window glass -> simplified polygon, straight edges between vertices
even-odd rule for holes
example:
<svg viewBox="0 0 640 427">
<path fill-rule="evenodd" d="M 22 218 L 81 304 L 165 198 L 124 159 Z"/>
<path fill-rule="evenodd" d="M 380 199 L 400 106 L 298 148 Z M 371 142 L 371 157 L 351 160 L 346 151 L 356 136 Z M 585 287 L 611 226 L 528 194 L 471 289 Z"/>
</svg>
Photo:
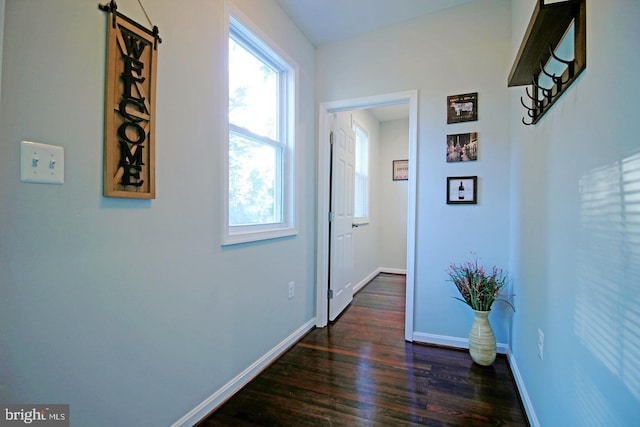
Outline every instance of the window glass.
<svg viewBox="0 0 640 427">
<path fill-rule="evenodd" d="M 282 203 L 278 188 L 281 180 L 279 179 L 282 150 L 278 148 L 252 140 L 234 132 L 230 132 L 229 145 L 229 226 L 237 226 L 275 223 L 282 222 Z"/>
<path fill-rule="evenodd" d="M 278 72 L 257 57 L 231 38 L 229 42 L 229 122 L 255 133 L 275 140 L 278 136 L 277 130 L 278 82 Z"/>
<path fill-rule="evenodd" d="M 355 122 L 353 126 L 356 137 L 356 164 L 355 179 L 354 216 L 357 218 L 368 218 L 368 170 L 369 166 L 368 151 L 368 135 L 366 131 Z"/>
<path fill-rule="evenodd" d="M 293 154 L 294 142 L 293 138 L 295 74 L 294 67 L 234 16 L 229 16 L 228 74 L 228 146 L 225 154 L 226 170 L 225 205 L 226 221 L 223 233 L 223 244 L 232 244 L 296 234 L 294 214 L 294 204 Z"/>
</svg>

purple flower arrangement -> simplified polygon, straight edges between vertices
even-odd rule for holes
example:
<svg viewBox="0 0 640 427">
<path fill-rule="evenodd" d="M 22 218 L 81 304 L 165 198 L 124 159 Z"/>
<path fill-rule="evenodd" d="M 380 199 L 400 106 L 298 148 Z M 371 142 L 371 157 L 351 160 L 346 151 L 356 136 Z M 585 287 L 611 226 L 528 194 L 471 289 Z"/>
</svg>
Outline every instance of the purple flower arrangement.
<svg viewBox="0 0 640 427">
<path fill-rule="evenodd" d="M 470 306 L 473 310 L 480 311 L 489 311 L 495 301 L 505 302 L 515 311 L 514 306 L 507 300 L 503 298 L 501 292 L 506 285 L 508 278 L 502 269 L 494 266 L 490 270 L 486 270 L 483 266 L 479 265 L 477 256 L 473 262 L 468 261 L 458 265 L 452 263 L 446 271 L 450 278 L 449 281 L 455 284 L 462 298 L 454 297 Z"/>
</svg>

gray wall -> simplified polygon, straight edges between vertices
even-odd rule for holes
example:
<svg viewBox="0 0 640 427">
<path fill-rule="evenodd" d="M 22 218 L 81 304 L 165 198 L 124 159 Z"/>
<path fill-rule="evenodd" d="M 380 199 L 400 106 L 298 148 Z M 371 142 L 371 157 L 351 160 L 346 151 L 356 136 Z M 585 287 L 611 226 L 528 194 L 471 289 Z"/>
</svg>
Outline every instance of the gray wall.
<svg viewBox="0 0 640 427">
<path fill-rule="evenodd" d="M 4 26 L 4 19 L 5 0 L 0 0 L 0 96 L 1 94 L 2 69 L 3 48 Z"/>
<path fill-rule="evenodd" d="M 535 128 L 521 125 L 520 89 L 506 89 L 506 79 L 535 2 L 480 0 L 402 25 L 317 49 L 313 48 L 272 1 L 233 0 L 300 65 L 299 159 L 302 222 L 299 237 L 222 249 L 220 243 L 220 172 L 215 165 L 221 149 L 222 1 L 196 1 L 188 9 L 176 1 L 146 4 L 165 41 L 160 47 L 158 77 L 157 176 L 158 198 L 152 202 L 101 198 L 105 18 L 92 1 L 0 0 L 5 7 L 0 130 L 0 402 L 63 402 L 72 404 L 73 425 L 167 425 L 186 414 L 314 316 L 315 103 L 419 89 L 418 225 L 415 323 L 417 336 L 466 337 L 473 315 L 456 300 L 444 272 L 449 262 L 464 260 L 474 250 L 489 264 L 508 266 L 513 279 L 516 314 L 498 308 L 491 317 L 499 341 L 510 344 L 512 362 L 529 412 L 540 425 L 633 425 L 640 415 L 640 320 L 640 273 L 638 189 L 640 162 L 634 105 L 640 94 L 637 81 L 640 3 L 634 0 L 588 1 L 587 71 Z M 18 144 L 23 138 L 65 146 L 66 178 L 63 186 L 24 184 L 18 180 Z M 479 161 L 467 164 L 444 163 L 445 134 L 478 131 L 480 146 Z M 444 178 L 455 175 L 479 175 L 478 206 L 446 206 Z M 446 95 L 479 91 L 479 121 L 446 126 Z M 135 0 L 122 0 L 119 9 L 142 23 L 144 18 Z M 537 328 L 545 332 L 544 361 L 537 357 Z M 332 59 L 347 64 L 340 75 L 329 78 Z M 297 281 L 296 298 L 287 301 L 287 282 Z"/>
<path fill-rule="evenodd" d="M 379 177 L 379 185 L 377 189 L 380 199 L 380 220 L 381 226 L 379 242 L 380 267 L 391 271 L 400 270 L 406 270 L 407 258 L 406 254 L 407 236 L 407 203 L 408 181 L 392 181 L 392 161 L 408 159 L 409 123 L 408 119 L 399 119 L 380 123 L 381 133 L 380 156 L 377 169 Z"/>
<path fill-rule="evenodd" d="M 587 69 L 536 126 L 524 126 L 519 122 L 524 113 L 519 100 L 524 88 L 511 89 L 512 181 L 512 259 L 517 311 L 514 317 L 513 354 L 541 426 L 572 425 L 630 426 L 636 424 L 640 414 L 640 145 L 637 127 L 636 100 L 640 98 L 638 42 L 640 38 L 640 2 L 633 0 L 613 0 L 608 2 L 587 1 Z M 515 0 L 512 4 L 512 59 L 519 47 L 534 4 Z M 544 359 L 537 357 L 538 327 L 544 332 Z"/>
<path fill-rule="evenodd" d="M 375 164 L 379 156 L 380 146 L 380 138 L 379 121 L 367 110 L 355 110 L 341 113 L 347 117 L 350 124 L 352 119 L 369 132 L 369 217 L 369 223 L 354 229 L 354 256 L 353 281 L 356 292 L 362 286 L 366 284 L 372 273 L 376 271 L 379 266 L 379 239 L 380 227 L 378 185 L 377 177 L 371 165 Z"/>
<path fill-rule="evenodd" d="M 316 49 L 317 102 L 356 98 L 417 89 L 419 93 L 418 141 L 417 260 L 415 284 L 415 333 L 444 337 L 467 337 L 474 315 L 466 306 L 452 298 L 457 292 L 447 280 L 445 271 L 450 262 L 468 260 L 474 250 L 486 263 L 509 267 L 509 181 L 510 165 L 509 130 L 506 119 L 509 115 L 509 93 L 505 83 L 510 66 L 510 8 L 507 0 L 478 0 L 428 16 Z M 447 133 L 478 132 L 481 152 L 478 161 L 454 164 L 445 162 Z M 479 121 L 446 125 L 446 96 L 478 91 L 479 95 Z M 446 205 L 446 176 L 477 175 L 479 179 L 479 205 Z M 498 342 L 507 343 L 510 313 L 503 307 L 497 307 L 491 315 Z M 344 64 L 339 74 L 331 72 L 334 63 Z"/>
<path fill-rule="evenodd" d="M 353 280 L 356 291 L 366 284 L 381 270 L 401 273 L 406 270 L 407 201 L 407 181 L 392 181 L 392 160 L 406 159 L 408 155 L 409 124 L 407 119 L 380 122 L 369 110 L 355 110 L 341 113 L 350 121 L 351 118 L 369 131 L 369 223 L 354 229 L 354 275 Z"/>
<path fill-rule="evenodd" d="M 94 2 L 71 0 L 6 0 L 0 131 L 0 358 L 0 402 L 70 403 L 73 426 L 168 425 L 183 416 L 314 317 L 314 244 L 315 168 L 314 49 L 273 1 L 234 0 L 237 5 L 299 65 L 297 156 L 301 233 L 296 237 L 221 248 L 221 171 L 219 159 L 225 144 L 221 130 L 226 106 L 223 94 L 223 1 L 146 2 L 144 6 L 163 36 L 158 55 L 156 150 L 157 198 L 151 201 L 102 198 L 102 163 L 105 69 L 106 17 Z M 19 182 L 19 141 L 24 139 L 65 147 L 65 184 L 58 186 Z M 118 10 L 142 23 L 147 22 L 136 0 L 121 0 Z M 296 281 L 296 297 L 288 301 L 287 283 Z"/>
</svg>

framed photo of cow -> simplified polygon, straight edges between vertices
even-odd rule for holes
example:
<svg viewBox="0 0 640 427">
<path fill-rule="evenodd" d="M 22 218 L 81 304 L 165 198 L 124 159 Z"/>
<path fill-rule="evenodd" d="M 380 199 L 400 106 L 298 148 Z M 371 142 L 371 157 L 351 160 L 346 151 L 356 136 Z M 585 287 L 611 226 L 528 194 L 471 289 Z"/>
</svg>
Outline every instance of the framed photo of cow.
<svg viewBox="0 0 640 427">
<path fill-rule="evenodd" d="M 472 121 L 478 121 L 478 92 L 472 93 L 448 96 L 447 99 L 447 124 Z"/>
</svg>

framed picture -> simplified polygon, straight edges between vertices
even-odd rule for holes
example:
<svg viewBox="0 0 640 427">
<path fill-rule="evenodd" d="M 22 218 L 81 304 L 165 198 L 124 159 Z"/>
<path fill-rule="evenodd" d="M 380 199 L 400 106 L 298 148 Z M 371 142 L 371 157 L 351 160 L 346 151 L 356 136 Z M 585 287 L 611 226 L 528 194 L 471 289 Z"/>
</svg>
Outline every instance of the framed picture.
<svg viewBox="0 0 640 427">
<path fill-rule="evenodd" d="M 394 160 L 393 162 L 392 171 L 393 181 L 404 180 L 408 180 L 408 160 Z"/>
<path fill-rule="evenodd" d="M 447 98 L 447 124 L 471 121 L 478 121 L 478 92 L 472 93 L 449 96 Z"/>
<path fill-rule="evenodd" d="M 447 177 L 447 204 L 477 204 L 477 176 L 463 176 L 461 177 Z"/>
<path fill-rule="evenodd" d="M 447 135 L 446 158 L 447 162 L 474 161 L 477 161 L 478 143 L 477 132 L 473 132 L 469 133 Z"/>
</svg>

